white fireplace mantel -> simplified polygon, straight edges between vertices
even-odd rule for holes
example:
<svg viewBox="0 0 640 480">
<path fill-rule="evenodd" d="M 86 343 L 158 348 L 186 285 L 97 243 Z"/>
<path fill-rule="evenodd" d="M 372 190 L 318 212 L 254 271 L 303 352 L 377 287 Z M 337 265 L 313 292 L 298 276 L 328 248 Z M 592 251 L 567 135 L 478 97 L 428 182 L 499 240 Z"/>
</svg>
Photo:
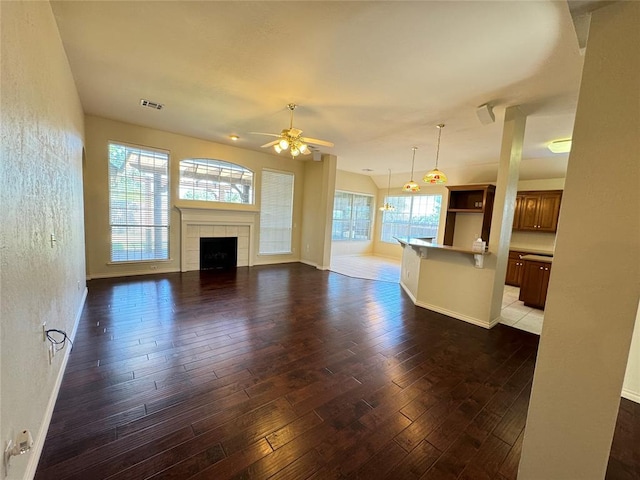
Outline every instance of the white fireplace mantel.
<svg viewBox="0 0 640 480">
<path fill-rule="evenodd" d="M 238 266 L 253 266 L 254 250 L 253 246 L 254 230 L 257 216 L 259 212 L 255 211 L 229 210 L 196 208 L 175 207 L 180 211 L 181 221 L 181 254 L 180 263 L 182 272 L 199 269 L 199 242 L 201 237 L 238 237 Z"/>
</svg>

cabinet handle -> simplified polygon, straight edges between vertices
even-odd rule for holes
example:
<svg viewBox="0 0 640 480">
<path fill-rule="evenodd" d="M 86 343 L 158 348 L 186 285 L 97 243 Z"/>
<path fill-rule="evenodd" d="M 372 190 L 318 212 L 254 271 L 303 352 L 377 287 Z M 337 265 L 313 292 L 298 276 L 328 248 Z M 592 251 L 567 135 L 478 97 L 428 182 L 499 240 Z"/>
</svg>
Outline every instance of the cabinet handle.
<svg viewBox="0 0 640 480">
<path fill-rule="evenodd" d="M 539 267 L 540 271 L 541 270 L 545 269 L 543 267 Z"/>
</svg>

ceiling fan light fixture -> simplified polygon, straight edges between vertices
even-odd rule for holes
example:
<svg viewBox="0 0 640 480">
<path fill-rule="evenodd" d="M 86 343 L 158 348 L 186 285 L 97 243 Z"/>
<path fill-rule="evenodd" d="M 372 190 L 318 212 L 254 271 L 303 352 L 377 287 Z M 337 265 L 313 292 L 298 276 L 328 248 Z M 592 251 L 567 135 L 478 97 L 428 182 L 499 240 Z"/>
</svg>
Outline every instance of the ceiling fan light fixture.
<svg viewBox="0 0 640 480">
<path fill-rule="evenodd" d="M 437 147 L 436 154 L 435 167 L 431 170 L 423 177 L 423 181 L 428 184 L 445 184 L 448 180 L 447 176 L 443 172 L 438 169 L 438 164 L 440 145 L 440 141 L 441 137 L 442 129 L 445 125 L 443 124 L 437 124 L 438 132 Z"/>
<path fill-rule="evenodd" d="M 291 103 L 286 106 L 290 111 L 290 123 L 289 128 L 282 129 L 280 134 L 276 134 L 259 132 L 250 132 L 255 134 L 275 137 L 277 139 L 260 146 L 262 148 L 273 147 L 275 152 L 279 154 L 284 151 L 288 150 L 290 155 L 294 158 L 300 155 L 305 155 L 314 154 L 314 160 L 316 160 L 316 154 L 320 155 L 318 151 L 310 147 L 308 143 L 315 145 L 321 145 L 329 147 L 333 147 L 334 143 L 323 140 L 302 136 L 302 130 L 298 129 L 293 126 L 293 113 L 297 106 Z"/>
<path fill-rule="evenodd" d="M 408 193 L 415 193 L 420 191 L 420 186 L 413 180 L 413 176 L 415 159 L 415 153 L 418 147 L 412 147 L 413 153 L 412 161 L 411 176 L 411 180 L 403 185 L 402 190 Z"/>
</svg>

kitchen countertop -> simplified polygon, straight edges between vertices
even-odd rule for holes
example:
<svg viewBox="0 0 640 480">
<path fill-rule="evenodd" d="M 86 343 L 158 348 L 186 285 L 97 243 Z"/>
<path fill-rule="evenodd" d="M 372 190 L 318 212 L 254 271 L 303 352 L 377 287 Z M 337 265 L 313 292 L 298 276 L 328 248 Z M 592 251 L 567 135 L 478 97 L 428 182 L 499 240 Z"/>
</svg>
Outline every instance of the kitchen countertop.
<svg viewBox="0 0 640 480">
<path fill-rule="evenodd" d="M 549 249 L 540 249 L 524 247 L 514 246 L 516 245 L 510 245 L 509 250 L 512 251 L 524 252 L 537 255 L 541 255 L 552 256 L 554 255 L 554 251 Z"/>
<path fill-rule="evenodd" d="M 418 238 L 398 237 L 394 237 L 399 243 L 413 247 L 419 247 L 432 249 L 436 249 L 444 251 L 450 251 L 468 254 L 479 255 L 487 255 L 491 254 L 487 251 L 483 252 L 478 252 L 468 249 L 434 243 L 428 238 Z"/>
<path fill-rule="evenodd" d="M 552 263 L 553 261 L 553 257 L 551 256 L 537 255 L 525 255 L 520 258 L 523 260 L 537 261 L 539 262 Z"/>
</svg>

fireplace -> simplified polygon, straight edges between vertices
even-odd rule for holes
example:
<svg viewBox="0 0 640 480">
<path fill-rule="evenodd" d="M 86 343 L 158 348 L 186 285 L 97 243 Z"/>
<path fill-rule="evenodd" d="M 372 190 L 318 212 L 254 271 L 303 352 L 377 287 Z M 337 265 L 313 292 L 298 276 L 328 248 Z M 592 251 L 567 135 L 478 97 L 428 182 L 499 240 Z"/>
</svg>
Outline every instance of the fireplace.
<svg viewBox="0 0 640 480">
<path fill-rule="evenodd" d="M 231 269 L 237 266 L 238 237 L 200 237 L 200 270 Z"/>
<path fill-rule="evenodd" d="M 181 272 L 200 270 L 200 238 L 236 238 L 237 244 L 236 267 L 242 267 L 253 266 L 254 250 L 252 239 L 257 213 L 252 211 L 231 211 L 215 209 L 200 209 L 179 207 L 181 218 Z"/>
</svg>

